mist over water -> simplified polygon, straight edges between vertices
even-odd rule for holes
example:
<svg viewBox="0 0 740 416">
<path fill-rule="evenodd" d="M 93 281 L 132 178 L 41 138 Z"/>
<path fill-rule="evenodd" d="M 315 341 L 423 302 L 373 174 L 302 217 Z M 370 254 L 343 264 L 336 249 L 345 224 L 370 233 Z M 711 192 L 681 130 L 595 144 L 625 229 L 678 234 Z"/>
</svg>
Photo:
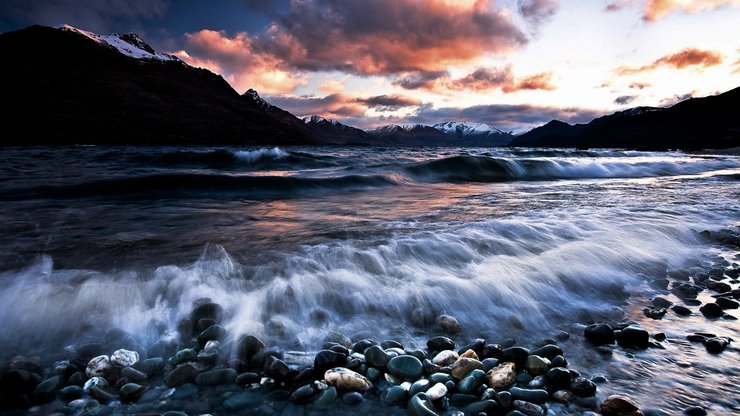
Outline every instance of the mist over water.
<svg viewBox="0 0 740 416">
<path fill-rule="evenodd" d="M 390 338 L 420 343 L 438 331 L 433 322 L 441 313 L 455 316 L 462 325 L 461 342 L 480 336 L 497 343 L 513 337 L 526 343 L 552 336 L 557 329 L 580 334 L 583 323 L 638 320 L 646 326 L 657 325 L 643 317 L 640 310 L 658 292 L 648 283 L 672 270 L 702 271 L 720 264 L 738 263 L 737 250 L 700 239 L 699 231 L 736 230 L 740 219 L 740 161 L 738 157 L 616 151 L 578 151 L 515 149 L 357 149 L 313 148 L 223 149 L 50 148 L 0 150 L 0 189 L 3 246 L 0 250 L 0 337 L 4 353 L 52 355 L 67 345 L 123 336 L 143 351 L 177 339 L 177 324 L 200 298 L 209 298 L 225 307 L 225 327 L 230 335 L 254 334 L 284 349 L 317 350 L 326 334 L 335 330 L 354 337 Z M 714 359 L 672 346 L 669 357 L 660 351 L 641 354 L 643 370 L 631 368 L 638 362 L 618 355 L 614 360 L 621 367 L 656 375 L 677 362 L 701 362 L 698 372 Z M 689 330 L 735 335 L 740 328 L 734 321 L 682 321 L 669 317 L 654 329 L 679 337 Z M 693 387 L 690 395 L 706 398 L 711 389 L 706 380 L 720 377 L 711 372 L 699 381 L 679 373 L 668 380 Z M 650 385 L 617 374 L 610 388 L 650 397 Z M 737 350 L 730 348 L 722 377 L 740 383 Z M 609 372 L 608 363 L 573 339 L 571 348 L 583 352 L 586 361 Z M 667 403 L 680 403 L 681 394 L 661 398 Z M 733 391 L 726 379 L 718 388 Z"/>
</svg>

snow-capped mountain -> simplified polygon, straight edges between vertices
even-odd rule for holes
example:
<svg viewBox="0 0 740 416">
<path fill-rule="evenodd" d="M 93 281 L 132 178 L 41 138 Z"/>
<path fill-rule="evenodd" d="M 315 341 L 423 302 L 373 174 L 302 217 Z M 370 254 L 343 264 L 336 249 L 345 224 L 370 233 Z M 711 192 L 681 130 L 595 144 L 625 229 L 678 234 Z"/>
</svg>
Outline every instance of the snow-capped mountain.
<svg viewBox="0 0 740 416">
<path fill-rule="evenodd" d="M 145 59 L 165 61 L 181 61 L 175 56 L 156 52 L 156 51 L 135 33 L 100 35 L 73 27 L 65 24 L 57 28 L 63 31 L 68 31 L 80 34 L 100 44 L 109 46 L 117 50 L 124 55 L 137 59 Z"/>
<path fill-rule="evenodd" d="M 307 124 L 322 124 L 327 123 L 335 126 L 344 125 L 336 120 L 332 119 L 325 118 L 321 116 L 317 115 L 311 115 L 309 116 L 305 116 L 300 119 Z"/>
<path fill-rule="evenodd" d="M 301 119 L 306 125 L 318 134 L 328 139 L 330 144 L 371 144 L 368 140 L 368 134 L 364 131 L 360 129 L 343 124 L 334 119 L 330 119 L 317 115 L 306 116 Z"/>
<path fill-rule="evenodd" d="M 484 123 L 468 122 L 454 122 L 449 122 L 434 124 L 433 127 L 450 135 L 457 137 L 467 143 L 471 141 L 475 141 L 475 145 L 479 145 L 502 146 L 507 144 L 514 138 L 511 134 L 500 130 L 494 127 Z"/>
</svg>

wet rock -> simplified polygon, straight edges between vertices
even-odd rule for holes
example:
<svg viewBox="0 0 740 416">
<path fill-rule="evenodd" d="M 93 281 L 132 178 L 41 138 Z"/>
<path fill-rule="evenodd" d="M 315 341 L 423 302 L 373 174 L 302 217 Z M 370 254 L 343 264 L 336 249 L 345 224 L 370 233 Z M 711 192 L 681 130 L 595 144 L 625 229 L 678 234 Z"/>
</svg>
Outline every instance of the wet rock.
<svg viewBox="0 0 740 416">
<path fill-rule="evenodd" d="M 657 297 L 653 298 L 651 302 L 655 307 L 662 308 L 666 309 L 673 305 L 673 302 L 670 301 L 662 297 Z"/>
<path fill-rule="evenodd" d="M 352 345 L 352 342 L 350 338 L 343 334 L 335 331 L 332 331 L 324 337 L 323 341 L 324 343 L 331 342 L 341 345 L 349 349 Z M 361 350 L 357 352 L 362 352 Z"/>
<path fill-rule="evenodd" d="M 88 392 L 93 388 L 98 387 L 104 387 L 108 386 L 108 383 L 106 379 L 102 377 L 96 376 L 95 376 L 86 381 L 83 387 L 83 391 Z"/>
<path fill-rule="evenodd" d="M 547 391 L 543 389 L 527 389 L 516 387 L 512 387 L 509 391 L 512 395 L 515 400 L 521 400 L 533 403 L 539 404 L 543 404 L 547 402 L 549 395 Z"/>
<path fill-rule="evenodd" d="M 333 343 L 326 343 L 323 345 L 332 345 L 328 348 L 328 350 L 342 354 L 349 356 L 352 352 L 346 347 L 342 345 Z"/>
<path fill-rule="evenodd" d="M 364 353 L 365 350 L 372 346 L 377 344 L 374 340 L 368 339 L 363 339 L 358 341 L 352 346 L 352 350 L 353 352 Z"/>
<path fill-rule="evenodd" d="M 62 386 L 61 380 L 60 376 L 54 376 L 43 381 L 37 385 L 33 392 L 33 396 L 36 401 L 44 402 L 49 401 L 53 398 L 56 393 Z"/>
<path fill-rule="evenodd" d="M 574 400 L 577 396 L 572 392 L 568 390 L 557 390 L 559 391 L 555 391 L 552 395 L 553 399 L 559 402 L 563 403 L 567 403 Z"/>
<path fill-rule="evenodd" d="M 668 288 L 669 283 L 670 283 L 668 279 L 662 278 L 657 278 L 650 281 L 650 285 L 656 289 L 665 290 Z"/>
<path fill-rule="evenodd" d="M 687 316 L 692 314 L 691 310 L 681 305 L 674 305 L 671 309 L 672 309 L 672 311 L 678 315 L 683 316 Z"/>
<path fill-rule="evenodd" d="M 554 357 L 551 362 L 551 367 L 567 367 L 568 365 L 568 361 L 561 355 Z"/>
<path fill-rule="evenodd" d="M 613 344 L 615 340 L 614 332 L 611 326 L 607 324 L 602 323 L 600 324 L 593 324 L 586 327 L 584 331 L 584 335 L 587 340 L 591 343 L 595 345 Z"/>
<path fill-rule="evenodd" d="M 135 364 L 139 361 L 139 354 L 135 351 L 128 350 L 124 349 L 118 349 L 111 355 L 110 360 L 110 364 L 116 367 L 121 368 L 129 367 Z"/>
<path fill-rule="evenodd" d="M 237 377 L 237 373 L 234 369 L 228 368 L 221 369 L 217 369 L 201 373 L 196 376 L 195 380 L 195 384 L 200 385 L 217 385 L 222 384 L 233 383 Z"/>
<path fill-rule="evenodd" d="M 546 414 L 543 408 L 536 404 L 520 400 L 515 400 L 511 403 L 515 409 L 529 416 L 543 416 Z"/>
<path fill-rule="evenodd" d="M 454 383 L 454 380 L 452 376 L 446 373 L 440 373 L 442 372 L 438 373 L 435 373 L 431 374 L 428 378 L 430 382 L 434 384 L 437 383 L 445 383 L 448 381 L 453 381 Z"/>
<path fill-rule="evenodd" d="M 528 373 L 534 376 L 545 374 L 548 370 L 551 363 L 547 358 L 544 358 L 537 355 L 528 356 L 524 366 Z"/>
<path fill-rule="evenodd" d="M 439 416 L 434 406 L 430 397 L 425 393 L 418 393 L 412 397 L 409 401 L 407 405 L 407 410 L 410 416 Z"/>
<path fill-rule="evenodd" d="M 103 388 L 96 387 L 92 387 L 89 392 L 90 396 L 94 398 L 101 403 L 108 403 L 117 400 L 119 397 Z"/>
<path fill-rule="evenodd" d="M 323 372 L 329 369 L 337 367 L 341 367 L 345 365 L 347 361 L 346 355 L 332 351 L 328 350 L 322 350 L 317 353 L 314 360 L 314 368 L 319 372 Z"/>
<path fill-rule="evenodd" d="M 448 390 L 444 383 L 436 383 L 427 390 L 426 393 L 431 400 L 435 401 L 447 395 Z"/>
<path fill-rule="evenodd" d="M 476 396 L 470 394 L 454 393 L 450 395 L 450 405 L 457 407 L 462 407 L 466 406 L 471 403 L 475 402 L 479 400 Z M 449 391 L 449 386 L 448 389 Z"/>
<path fill-rule="evenodd" d="M 708 415 L 706 411 L 703 407 L 699 406 L 693 406 L 683 410 L 684 415 L 689 416 L 703 416 Z"/>
<path fill-rule="evenodd" d="M 434 351 L 455 350 L 455 343 L 449 338 L 442 336 L 437 336 L 427 341 L 427 346 L 430 351 Z"/>
<path fill-rule="evenodd" d="M 472 359 L 480 361 L 480 359 L 478 355 L 473 350 L 469 349 L 466 351 L 458 357 L 465 358 L 472 358 Z"/>
<path fill-rule="evenodd" d="M 111 372 L 111 369 L 109 357 L 106 355 L 101 355 L 91 359 L 88 363 L 86 368 L 85 373 L 88 378 L 95 377 L 103 377 L 107 374 Z"/>
<path fill-rule="evenodd" d="M 194 308 L 191 313 L 190 320 L 194 326 L 202 319 L 206 319 L 211 320 L 217 323 L 222 321 L 223 315 L 223 308 L 217 303 L 208 302 L 199 305 Z"/>
<path fill-rule="evenodd" d="M 512 394 L 508 391 L 504 390 L 497 393 L 497 400 L 504 408 L 508 408 L 511 407 L 513 400 Z"/>
<path fill-rule="evenodd" d="M 370 389 L 373 385 L 367 378 L 360 374 L 346 368 L 335 368 L 329 370 L 324 374 L 324 378 L 330 386 L 334 386 L 341 390 L 358 391 L 365 391 Z"/>
<path fill-rule="evenodd" d="M 409 389 L 409 395 L 412 396 L 420 392 L 426 392 L 431 387 L 431 383 L 429 380 L 425 379 L 420 379 L 413 383 Z"/>
<path fill-rule="evenodd" d="M 654 320 L 662 319 L 663 317 L 667 312 L 668 311 L 664 308 L 653 308 L 647 307 L 643 309 L 643 312 L 645 316 L 651 319 L 656 319 Z"/>
<path fill-rule="evenodd" d="M 703 343 L 708 352 L 716 354 L 723 352 L 730 343 L 730 339 L 726 337 L 712 337 L 714 338 L 709 338 Z"/>
<path fill-rule="evenodd" d="M 409 391 L 405 388 L 401 386 L 394 386 L 388 389 L 383 397 L 383 402 L 393 405 L 403 404 L 407 402 L 409 398 Z"/>
<path fill-rule="evenodd" d="M 708 303 L 700 307 L 700 311 L 705 317 L 710 318 L 717 318 L 721 317 L 724 313 L 719 305 L 715 303 Z"/>
<path fill-rule="evenodd" d="M 461 393 L 468 394 L 473 394 L 482 384 L 485 378 L 485 372 L 479 369 L 473 370 L 458 383 L 458 389 Z"/>
<path fill-rule="evenodd" d="M 498 362 L 511 362 L 515 363 L 517 368 L 523 368 L 524 364 L 526 360 L 529 355 L 528 349 L 521 347 L 510 347 L 503 350 Z"/>
<path fill-rule="evenodd" d="M 290 373 L 290 369 L 286 363 L 279 359 L 274 356 L 268 356 L 265 362 L 265 368 L 264 370 L 265 374 L 279 381 L 283 381 L 288 377 Z"/>
<path fill-rule="evenodd" d="M 529 354 L 545 358 L 551 361 L 555 356 L 563 355 L 563 351 L 558 345 L 554 344 L 546 344 L 533 351 L 529 352 Z"/>
<path fill-rule="evenodd" d="M 732 287 L 728 284 L 727 283 L 710 280 L 705 283 L 706 287 L 711 290 L 719 293 L 728 292 L 732 290 Z"/>
<path fill-rule="evenodd" d="M 403 345 L 399 342 L 394 340 L 388 340 L 381 342 L 380 346 L 383 350 L 390 348 L 398 348 L 403 349 Z"/>
<path fill-rule="evenodd" d="M 740 305 L 740 303 L 732 299 L 727 298 L 723 297 L 720 297 L 715 300 L 716 304 L 720 306 L 723 310 L 730 309 L 737 309 Z"/>
<path fill-rule="evenodd" d="M 154 358 L 145 359 L 138 362 L 132 366 L 132 368 L 142 372 L 150 377 L 159 374 L 164 370 L 165 366 L 165 362 L 163 358 L 159 357 L 152 357 Z"/>
<path fill-rule="evenodd" d="M 360 393 L 356 392 L 351 392 L 343 395 L 342 398 L 343 403 L 347 404 L 348 405 L 357 405 L 363 402 L 364 398 L 363 397 Z"/>
<path fill-rule="evenodd" d="M 482 370 L 484 368 L 481 362 L 477 360 L 469 358 L 459 358 L 450 368 L 450 373 L 455 379 L 460 380 L 472 371 L 476 369 Z"/>
<path fill-rule="evenodd" d="M 126 367 L 121 370 L 121 376 L 129 380 L 134 381 L 145 381 L 148 377 L 144 372 L 139 371 L 132 367 Z"/>
<path fill-rule="evenodd" d="M 122 402 L 133 402 L 139 399 L 139 398 L 147 389 L 147 387 L 134 383 L 128 383 L 120 388 L 119 395 Z"/>
<path fill-rule="evenodd" d="M 265 344 L 260 340 L 256 337 L 251 335 L 247 335 L 240 340 L 237 346 L 237 357 L 246 363 L 250 362 L 251 358 L 255 356 L 258 353 L 264 350 Z"/>
<path fill-rule="evenodd" d="M 212 325 L 204 330 L 197 336 L 197 340 L 198 344 L 203 349 L 208 341 L 219 341 L 225 336 L 226 332 L 224 328 L 220 325 L 216 324 Z"/>
<path fill-rule="evenodd" d="M 422 373 L 422 363 L 418 358 L 407 355 L 402 356 L 398 356 L 391 359 L 388 363 L 388 370 L 390 373 L 405 379 L 415 380 L 421 377 Z"/>
<path fill-rule="evenodd" d="M 316 400 L 315 405 L 320 408 L 325 408 L 330 406 L 334 404 L 338 397 L 338 393 L 336 387 L 329 387 L 322 392 Z"/>
<path fill-rule="evenodd" d="M 386 368 L 391 358 L 380 346 L 375 345 L 368 348 L 365 352 L 365 359 L 368 365 L 379 368 Z"/>
<path fill-rule="evenodd" d="M 485 382 L 488 387 L 496 389 L 503 389 L 512 384 L 516 379 L 515 363 L 510 362 L 505 362 L 486 373 Z"/>
<path fill-rule="evenodd" d="M 617 341 L 618 344 L 624 348 L 647 348 L 649 341 L 649 333 L 642 328 L 636 325 L 630 325 L 620 331 Z"/>
<path fill-rule="evenodd" d="M 488 371 L 495 367 L 499 364 L 498 360 L 494 358 L 486 358 L 481 361 L 484 367 L 484 371 Z"/>
<path fill-rule="evenodd" d="M 592 381 L 586 378 L 582 377 L 578 377 L 570 384 L 570 389 L 576 396 L 581 397 L 590 397 L 595 395 L 597 388 L 596 384 Z"/>
<path fill-rule="evenodd" d="M 698 291 L 696 287 L 687 283 L 685 283 L 673 288 L 671 292 L 679 298 L 682 299 L 695 299 L 698 295 Z"/>
<path fill-rule="evenodd" d="M 447 333 L 454 334 L 461 332 L 462 328 L 460 324 L 456 318 L 450 315 L 443 315 L 445 314 L 439 316 L 436 320 L 436 325 L 443 331 Z"/>
<path fill-rule="evenodd" d="M 450 350 L 442 350 L 432 359 L 432 363 L 439 366 L 445 366 L 452 365 L 459 357 L 458 353 L 454 351 Z"/>
<path fill-rule="evenodd" d="M 235 383 L 240 386 L 244 386 L 260 382 L 261 378 L 259 374 L 252 372 L 246 372 L 236 376 Z"/>
<path fill-rule="evenodd" d="M 176 352 L 176 354 L 171 358 L 172 365 L 177 365 L 186 362 L 195 360 L 197 356 L 197 350 L 190 348 L 186 348 Z"/>
<path fill-rule="evenodd" d="M 473 350 L 479 357 L 483 355 L 483 351 L 485 346 L 485 340 L 481 338 L 478 338 L 461 347 L 457 352 L 461 355 L 468 350 Z"/>
<path fill-rule="evenodd" d="M 501 409 L 501 407 L 496 401 L 488 399 L 490 400 L 485 400 L 477 401 L 468 405 L 463 408 L 463 413 L 467 415 L 493 414 Z"/>
<path fill-rule="evenodd" d="M 228 411 L 232 412 L 244 409 L 252 409 L 257 407 L 263 402 L 263 398 L 259 395 L 254 393 L 245 392 L 237 394 L 231 396 L 222 403 L 222 406 Z"/>
<path fill-rule="evenodd" d="M 635 402 L 625 396 L 617 395 L 611 395 L 602 403 L 601 412 L 603 416 L 643 416 L 643 413 Z"/>
<path fill-rule="evenodd" d="M 185 363 L 177 367 L 168 374 L 165 378 L 164 382 L 167 387 L 176 387 L 181 385 L 187 383 L 194 381 L 197 375 L 197 370 L 194 364 L 189 363 Z"/>
<path fill-rule="evenodd" d="M 500 345 L 496 344 L 485 344 L 483 351 L 482 358 L 493 358 L 500 359 L 503 349 Z"/>
<path fill-rule="evenodd" d="M 81 397 L 83 393 L 83 389 L 80 386 L 72 385 L 63 388 L 59 391 L 59 395 L 62 399 L 67 400 L 72 400 L 77 399 Z"/>
<path fill-rule="evenodd" d="M 545 377 L 547 381 L 548 386 L 554 390 L 558 390 L 565 389 L 569 387 L 572 381 L 572 374 L 568 369 L 560 367 L 554 367 L 547 372 Z"/>
<path fill-rule="evenodd" d="M 295 390 L 295 391 L 289 395 L 289 399 L 293 402 L 299 404 L 307 403 L 313 399 L 315 392 L 311 385 L 305 385 Z"/>
</svg>

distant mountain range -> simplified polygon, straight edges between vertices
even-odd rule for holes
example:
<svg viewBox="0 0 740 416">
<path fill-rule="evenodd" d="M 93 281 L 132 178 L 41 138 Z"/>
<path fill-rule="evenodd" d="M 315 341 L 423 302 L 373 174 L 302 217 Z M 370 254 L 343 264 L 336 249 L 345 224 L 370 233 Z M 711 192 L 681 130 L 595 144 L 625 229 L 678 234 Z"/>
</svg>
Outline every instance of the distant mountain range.
<svg viewBox="0 0 740 416">
<path fill-rule="evenodd" d="M 389 125 L 366 131 L 317 115 L 300 118 L 263 100 L 252 88 L 240 96 L 222 77 L 207 70 L 190 66 L 174 56 L 157 52 L 136 34 L 99 35 L 64 25 L 59 28 L 36 26 L 0 35 L 0 54 L 5 60 L 0 66 L 0 84 L 5 104 L 0 119 L 6 131 L 0 145 L 67 144 L 123 144 L 136 145 L 237 144 L 241 145 L 306 144 L 405 146 L 489 146 L 675 148 L 740 147 L 740 118 L 736 114 L 740 104 L 740 88 L 715 96 L 688 100 L 667 108 L 640 107 L 597 118 L 589 123 L 573 125 L 554 120 L 519 137 L 482 123 L 452 121 L 433 125 Z"/>
</svg>

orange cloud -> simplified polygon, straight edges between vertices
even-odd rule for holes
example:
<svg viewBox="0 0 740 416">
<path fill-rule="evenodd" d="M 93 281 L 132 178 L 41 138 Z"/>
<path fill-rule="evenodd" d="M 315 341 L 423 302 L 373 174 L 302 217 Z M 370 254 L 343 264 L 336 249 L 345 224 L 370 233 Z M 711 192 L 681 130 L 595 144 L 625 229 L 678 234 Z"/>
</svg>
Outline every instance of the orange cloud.
<svg viewBox="0 0 740 416">
<path fill-rule="evenodd" d="M 740 6 L 740 1 L 736 0 L 703 0 L 699 1 L 691 0 L 646 0 L 643 10 L 643 20 L 650 22 L 655 21 L 665 16 L 676 12 L 693 13 L 708 11 L 727 6 L 734 7 Z"/>
<path fill-rule="evenodd" d="M 223 32 L 208 30 L 202 30 L 198 32 L 186 34 L 186 49 L 173 53 L 187 63 L 193 66 L 205 68 L 222 75 L 239 93 L 251 88 L 266 93 L 286 93 L 294 91 L 297 86 L 307 83 L 305 77 L 285 67 L 282 62 L 269 54 L 262 53 L 254 50 L 255 39 L 243 32 L 237 33 L 234 37 L 230 37 Z"/>
<path fill-rule="evenodd" d="M 267 98 L 269 102 L 300 116 L 312 115 L 316 114 L 326 117 L 342 120 L 350 118 L 357 118 L 364 117 L 367 110 L 372 109 L 379 111 L 392 111 L 407 107 L 413 107 L 421 105 L 421 101 L 402 95 L 385 95 L 365 97 L 361 97 L 338 93 L 322 97 L 302 96 L 276 96 Z"/>
<path fill-rule="evenodd" d="M 557 88 L 551 84 L 552 72 L 546 72 L 532 75 L 520 79 L 515 84 L 503 87 L 502 90 L 507 93 L 525 90 L 553 90 Z"/>
<path fill-rule="evenodd" d="M 698 67 L 705 68 L 718 65 L 723 62 L 723 58 L 721 54 L 717 52 L 708 50 L 703 50 L 696 48 L 688 48 L 678 52 L 662 57 L 647 65 L 636 67 L 620 67 L 615 71 L 620 75 L 629 75 L 653 70 L 662 67 L 672 67 L 678 69 L 683 69 L 689 67 Z"/>
<path fill-rule="evenodd" d="M 556 88 L 551 82 L 552 73 L 548 72 L 535 74 L 519 78 L 515 76 L 511 66 L 497 68 L 479 68 L 462 78 L 452 80 L 447 72 L 440 73 L 432 77 L 425 78 L 423 74 L 406 75 L 393 84 L 408 89 L 423 89 L 440 92 L 461 90 L 478 91 L 478 92 L 499 89 L 505 93 L 511 93 L 523 90 L 552 90 Z"/>
</svg>

